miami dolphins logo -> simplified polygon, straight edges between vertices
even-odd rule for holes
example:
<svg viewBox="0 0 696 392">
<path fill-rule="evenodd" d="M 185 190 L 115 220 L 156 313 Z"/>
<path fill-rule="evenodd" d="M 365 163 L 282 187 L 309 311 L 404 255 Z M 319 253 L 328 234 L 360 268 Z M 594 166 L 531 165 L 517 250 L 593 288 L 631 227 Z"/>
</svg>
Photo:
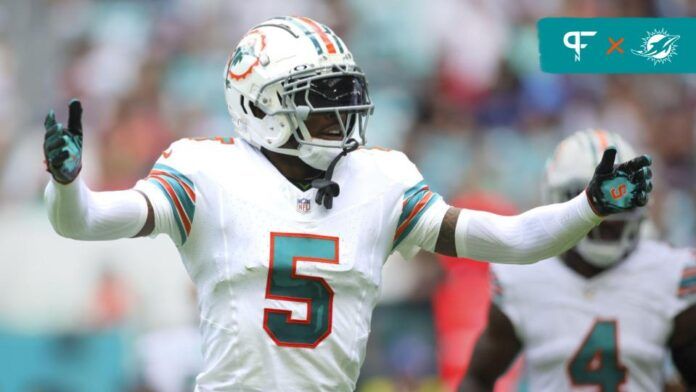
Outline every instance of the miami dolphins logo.
<svg viewBox="0 0 696 392">
<path fill-rule="evenodd" d="M 678 35 L 671 35 L 664 29 L 649 31 L 644 39 L 640 50 L 632 50 L 633 54 L 644 57 L 652 61 L 654 65 L 667 62 L 671 62 L 671 58 L 677 54 L 676 50 L 677 46 L 676 42 L 681 37 Z"/>
<path fill-rule="evenodd" d="M 250 75 L 255 67 L 260 63 L 259 57 L 266 46 L 266 37 L 260 30 L 252 30 L 243 37 L 235 51 L 230 58 L 228 64 L 228 77 L 238 81 L 244 79 Z"/>
</svg>

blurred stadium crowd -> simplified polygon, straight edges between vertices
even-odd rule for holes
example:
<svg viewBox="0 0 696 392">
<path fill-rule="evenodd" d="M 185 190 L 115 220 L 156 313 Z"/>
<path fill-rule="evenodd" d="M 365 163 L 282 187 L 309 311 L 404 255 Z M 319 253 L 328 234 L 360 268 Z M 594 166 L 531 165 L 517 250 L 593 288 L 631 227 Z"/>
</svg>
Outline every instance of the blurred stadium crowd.
<svg viewBox="0 0 696 392">
<path fill-rule="evenodd" d="M 88 245 L 58 238 L 50 229 L 40 198 L 48 178 L 42 162 L 43 115 L 53 107 L 64 122 L 68 99 L 79 96 L 85 108 L 85 178 L 92 188 L 106 190 L 128 188 L 145 175 L 161 152 L 176 138 L 233 134 L 223 97 L 223 68 L 228 55 L 246 30 L 266 18 L 283 14 L 306 15 L 328 24 L 343 37 L 367 75 L 376 109 L 368 130 L 368 144 L 403 150 L 417 164 L 432 188 L 448 199 L 484 192 L 524 210 L 540 203 L 539 185 L 545 161 L 557 142 L 574 130 L 597 127 L 619 132 L 639 150 L 654 155 L 655 195 L 651 208 L 652 234 L 682 247 L 696 242 L 696 75 L 557 75 L 540 73 L 535 22 L 546 16 L 696 16 L 696 2 L 685 0 L 547 0 L 543 1 L 483 0 L 289 0 L 142 0 L 138 1 L 52 0 L 11 0 L 0 3 L 0 264 L 0 342 L 26 353 L 24 339 L 43 348 L 57 345 L 56 356 L 75 356 L 76 346 L 101 358 L 117 358 L 113 367 L 108 360 L 94 369 L 96 379 L 112 378 L 115 391 L 143 386 L 149 364 L 169 355 L 156 347 L 158 339 L 176 338 L 195 347 L 195 311 L 188 284 L 173 247 L 161 238 Z M 363 371 L 363 391 L 435 389 L 437 369 L 430 301 L 431 294 L 444 276 L 439 266 L 420 254 L 419 261 L 394 260 L 385 266 L 384 303 L 375 313 L 370 347 Z M 48 373 L 31 390 L 61 390 Z M 0 371 L 13 361 L 7 351 L 0 353 Z M 67 381 L 71 370 L 55 370 Z M 156 386 L 150 382 L 151 390 L 176 390 Z M 411 320 L 404 329 L 404 316 Z"/>
</svg>

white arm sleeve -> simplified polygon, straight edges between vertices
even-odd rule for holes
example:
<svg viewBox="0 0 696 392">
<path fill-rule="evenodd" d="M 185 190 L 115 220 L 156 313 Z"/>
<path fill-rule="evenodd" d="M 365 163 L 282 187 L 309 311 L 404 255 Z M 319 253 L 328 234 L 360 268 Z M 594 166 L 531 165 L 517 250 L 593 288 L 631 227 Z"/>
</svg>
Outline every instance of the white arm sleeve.
<svg viewBox="0 0 696 392">
<path fill-rule="evenodd" d="M 455 231 L 455 244 L 458 257 L 463 257 L 500 263 L 521 264 L 531 263 L 560 254 L 574 245 L 602 220 L 592 210 L 584 192 L 568 202 L 538 207 L 516 216 L 501 216 L 486 212 L 461 209 Z"/>
<path fill-rule="evenodd" d="M 92 192 L 79 177 L 74 181 L 66 186 L 51 180 L 45 189 L 45 199 L 48 209 L 49 220 L 57 233 L 65 237 L 82 240 L 108 240 L 133 237 L 142 229 L 146 221 L 148 210 L 145 197 L 137 191 L 133 190 L 106 192 Z"/>
</svg>

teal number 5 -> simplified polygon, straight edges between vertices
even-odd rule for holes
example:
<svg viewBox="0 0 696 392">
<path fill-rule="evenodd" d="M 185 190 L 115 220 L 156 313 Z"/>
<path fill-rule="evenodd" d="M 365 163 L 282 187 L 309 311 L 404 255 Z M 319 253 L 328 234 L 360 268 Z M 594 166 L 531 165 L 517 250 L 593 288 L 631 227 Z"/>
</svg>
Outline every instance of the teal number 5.
<svg viewBox="0 0 696 392">
<path fill-rule="evenodd" d="M 568 372 L 571 382 L 575 385 L 586 385 L 599 386 L 602 392 L 608 392 L 619 391 L 619 386 L 626 381 L 627 369 L 619 362 L 618 351 L 617 324 L 616 320 L 596 320 L 589 333 L 569 363 Z"/>
<path fill-rule="evenodd" d="M 314 348 L 331 333 L 332 325 L 333 290 L 323 278 L 298 274 L 296 270 L 298 262 L 309 262 L 338 264 L 338 238 L 306 234 L 288 233 L 271 233 L 270 258 L 265 298 L 270 299 L 299 302 L 307 304 L 307 317 L 303 320 L 292 319 L 292 311 L 278 309 L 264 308 L 263 328 L 278 346 Z"/>
</svg>

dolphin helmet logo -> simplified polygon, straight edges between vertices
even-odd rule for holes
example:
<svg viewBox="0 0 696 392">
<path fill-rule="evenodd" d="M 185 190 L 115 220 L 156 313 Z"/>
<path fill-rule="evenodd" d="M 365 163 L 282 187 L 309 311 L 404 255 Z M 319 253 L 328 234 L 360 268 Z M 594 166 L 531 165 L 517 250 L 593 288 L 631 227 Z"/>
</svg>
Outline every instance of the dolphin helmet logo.
<svg viewBox="0 0 696 392">
<path fill-rule="evenodd" d="M 662 29 L 663 30 L 656 30 L 647 33 L 647 36 L 643 40 L 642 46 L 640 50 L 630 50 L 633 54 L 644 57 L 652 61 L 654 65 L 671 61 L 671 57 L 677 54 L 676 50 L 677 48 L 676 42 L 680 39 L 680 35 L 670 35 L 666 30 Z"/>
<path fill-rule="evenodd" d="M 266 37 L 262 31 L 254 29 L 249 32 L 242 38 L 235 51 L 228 60 L 227 71 L 227 84 L 230 78 L 238 81 L 244 79 L 250 75 L 255 67 L 261 63 L 260 57 L 266 46 Z"/>
</svg>

